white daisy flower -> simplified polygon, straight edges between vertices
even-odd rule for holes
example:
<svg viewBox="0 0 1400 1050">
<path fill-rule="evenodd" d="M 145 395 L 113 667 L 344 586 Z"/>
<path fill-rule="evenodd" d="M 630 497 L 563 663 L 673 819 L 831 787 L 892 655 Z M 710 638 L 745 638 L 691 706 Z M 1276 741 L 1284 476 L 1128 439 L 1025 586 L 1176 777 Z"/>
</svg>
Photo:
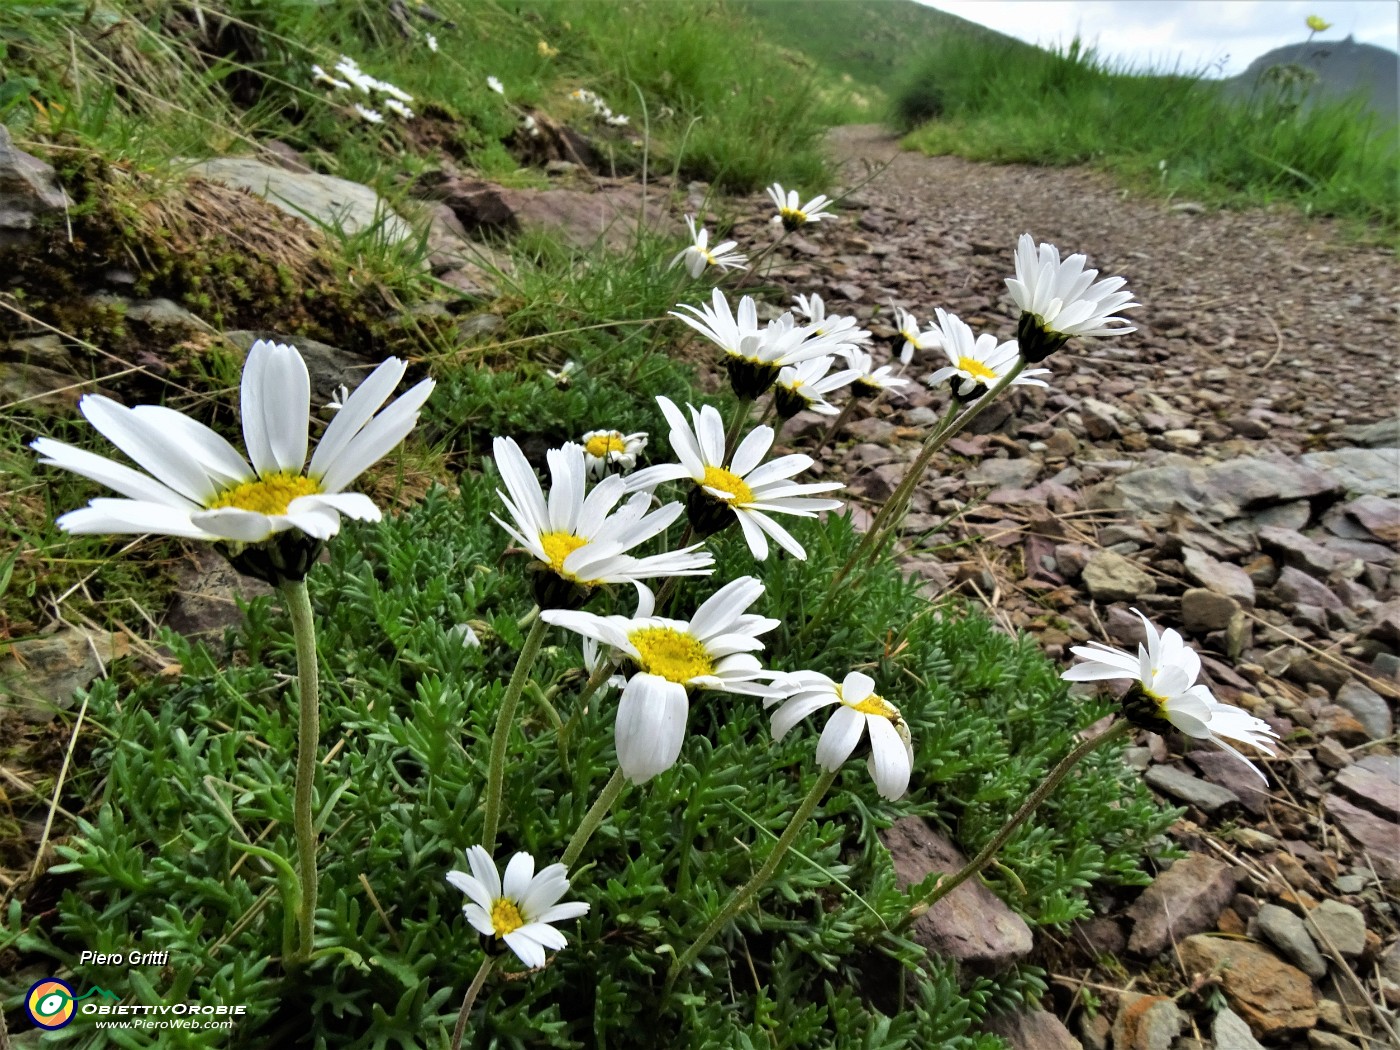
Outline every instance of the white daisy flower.
<svg viewBox="0 0 1400 1050">
<path fill-rule="evenodd" d="M 354 103 L 352 108 L 357 115 L 364 121 L 371 124 L 383 124 L 383 116 L 377 111 L 358 103 Z"/>
<path fill-rule="evenodd" d="M 501 81 L 493 75 L 489 75 L 486 79 L 488 88 L 492 91 L 503 96 L 505 95 L 505 90 Z"/>
<path fill-rule="evenodd" d="M 1135 724 L 1159 731 L 1163 719 L 1192 738 L 1210 740 L 1240 758 L 1267 784 L 1264 774 L 1226 740 L 1245 743 L 1271 756 L 1275 754 L 1270 745 L 1278 739 L 1276 733 L 1263 721 L 1234 706 L 1218 702 L 1205 684 L 1195 684 L 1201 668 L 1200 658 L 1173 628 L 1160 634 L 1140 611 L 1133 610 L 1143 622 L 1147 645 L 1139 645 L 1137 656 L 1098 642 L 1072 647 L 1071 652 L 1087 661 L 1064 672 L 1061 677 L 1072 682 L 1126 679 L 1135 680 L 1122 700 L 1125 715 Z"/>
<path fill-rule="evenodd" d="M 1094 282 L 1099 270 L 1085 270 L 1086 256 L 1076 253 L 1062 262 L 1057 246 L 1046 243 L 1037 246 L 1028 232 L 1019 240 L 1015 256 L 1016 278 L 1006 280 L 1007 287 L 1022 313 L 1018 326 L 1018 337 L 1023 354 L 1029 362 L 1038 363 L 1073 336 L 1103 336 L 1123 334 L 1136 331 L 1123 317 L 1112 316 L 1116 311 L 1137 307 L 1131 292 L 1119 291 L 1126 283 L 1124 278 L 1115 276 Z"/>
<path fill-rule="evenodd" d="M 339 384 L 334 392 L 331 400 L 326 403 L 325 407 L 332 410 L 337 411 L 343 408 L 350 395 L 349 387 L 344 384 Z"/>
<path fill-rule="evenodd" d="M 860 348 L 870 343 L 873 337 L 869 331 L 861 328 L 857 319 L 852 316 L 833 314 L 828 315 L 822 298 L 815 293 L 810 296 L 799 294 L 794 297 L 798 312 L 807 318 L 814 334 L 833 337 L 836 341 L 832 348 L 833 352 L 840 353 L 848 349 Z"/>
<path fill-rule="evenodd" d="M 480 638 L 469 623 L 464 622 L 455 625 L 448 630 L 448 634 L 458 639 L 464 647 L 477 648 L 481 646 Z"/>
<path fill-rule="evenodd" d="M 799 204 L 800 199 L 796 190 L 785 190 L 780 183 L 776 182 L 766 190 L 778 213 L 771 221 L 776 224 L 781 223 L 789 232 L 805 224 L 831 218 L 834 216 L 825 210 L 831 203 L 826 195 L 818 195 L 804 205 Z"/>
<path fill-rule="evenodd" d="M 314 82 L 323 84 L 337 90 L 349 90 L 351 87 L 350 83 L 331 76 L 320 65 L 313 64 L 312 71 Z"/>
<path fill-rule="evenodd" d="M 615 467 L 622 473 L 630 472 L 635 467 L 638 456 L 647 445 L 648 436 L 644 431 L 627 434 L 614 430 L 593 430 L 584 434 L 582 440 L 589 476 L 601 477 Z"/>
<path fill-rule="evenodd" d="M 342 55 L 334 68 L 341 76 L 362 93 L 369 94 L 373 91 L 376 81 L 361 70 L 357 62 L 348 56 Z"/>
<path fill-rule="evenodd" d="M 401 102 L 393 98 L 390 98 L 383 101 L 383 107 L 406 121 L 414 119 L 415 115 L 414 111 L 409 107 Z"/>
<path fill-rule="evenodd" d="M 463 908 L 465 918 L 484 936 L 505 943 L 528 968 L 544 967 L 546 950 L 562 950 L 567 944 L 566 938 L 553 927 L 554 923 L 583 916 L 591 907 L 585 902 L 557 903 L 570 886 L 563 864 L 551 864 L 535 874 L 535 861 L 529 853 L 517 852 L 509 862 L 502 880 L 490 855 L 478 844 L 466 851 L 471 874 L 455 870 L 447 873 L 446 880 L 471 899 Z"/>
<path fill-rule="evenodd" d="M 818 764 L 828 772 L 838 769 L 851 755 L 867 730 L 870 738 L 869 769 L 881 796 L 892 801 L 899 799 L 907 791 L 912 769 L 913 755 L 910 734 L 898 708 L 874 692 L 875 683 L 871 677 L 859 671 L 851 671 L 840 684 L 818 672 L 802 671 L 783 676 L 787 697 L 765 699 L 765 708 L 781 702 L 773 716 L 772 729 L 774 741 L 781 740 L 795 724 L 819 708 L 840 705 L 827 722 L 821 735 L 816 754 Z"/>
<path fill-rule="evenodd" d="M 783 367 L 836 352 L 843 342 L 835 336 L 819 335 L 812 326 L 798 326 L 791 313 L 785 313 L 763 328 L 758 325 L 755 300 L 749 296 L 742 296 L 737 314 L 732 312 L 723 292 L 715 288 L 710 305 L 697 307 L 682 303 L 678 308 L 695 316 L 673 311 L 670 315 L 679 319 L 724 350 L 726 368 L 736 396 L 751 401 L 770 388 Z"/>
<path fill-rule="evenodd" d="M 407 437 L 435 383 L 426 379 L 380 411 L 408 368 L 395 357 L 383 362 L 342 404 L 307 463 L 310 387 L 306 364 L 295 347 L 258 340 L 250 350 L 243 369 L 240 404 L 244 440 L 251 463 L 214 430 L 174 410 L 160 406 L 125 407 L 101 394 L 84 396 L 78 407 L 91 424 L 147 473 L 49 438 L 32 442 L 43 463 L 67 469 L 116 490 L 127 499 L 95 498 L 88 507 L 62 515 L 57 523 L 63 531 L 76 534 L 162 534 L 203 540 L 257 543 L 285 530 L 297 530 L 320 541 L 338 533 L 341 515 L 377 522 L 382 514 L 367 496 L 343 489 Z"/>
<path fill-rule="evenodd" d="M 546 375 L 559 386 L 565 387 L 569 385 L 574 374 L 578 371 L 579 367 L 575 361 L 570 358 L 558 371 L 546 370 Z"/>
<path fill-rule="evenodd" d="M 764 593 L 763 585 L 754 577 L 740 577 L 707 599 L 688 622 L 652 616 L 625 617 L 556 610 L 541 614 L 547 622 L 595 640 L 614 649 L 636 668 L 624 687 L 619 702 L 615 734 L 619 766 L 630 781 L 643 782 L 674 766 L 682 747 L 688 714 L 688 690 L 696 688 L 764 697 L 778 695 L 770 682 L 773 677 L 752 653 L 764 648 L 757 636 L 778 627 L 780 621 L 747 613 L 747 609 Z"/>
<path fill-rule="evenodd" d="M 382 93 L 388 95 L 392 99 L 402 104 L 406 105 L 414 101 L 414 96 L 399 88 L 395 85 L 382 80 L 375 82 L 375 87 Z"/>
<path fill-rule="evenodd" d="M 713 266 L 722 271 L 733 269 L 747 269 L 747 256 L 732 250 L 738 245 L 736 241 L 723 242 L 712 249 L 708 247 L 709 235 L 707 228 L 697 228 L 694 216 L 686 215 L 686 222 L 691 234 L 692 243 L 680 252 L 671 260 L 668 270 L 681 263 L 692 278 L 697 278 L 709 267 Z"/>
<path fill-rule="evenodd" d="M 854 371 L 858 373 L 852 381 L 852 393 L 856 398 L 878 396 L 882 391 L 899 387 L 907 384 L 908 380 L 895 374 L 891 364 L 874 368 L 872 355 L 866 351 L 856 349 L 845 352 L 844 356 Z"/>
<path fill-rule="evenodd" d="M 425 42 L 430 52 L 435 53 L 439 52 L 439 45 L 436 36 L 431 33 L 425 33 Z"/>
<path fill-rule="evenodd" d="M 813 465 L 812 457 L 802 454 L 788 455 L 763 463 L 775 437 L 772 426 L 757 426 L 739 444 L 727 466 L 724 461 L 725 435 L 721 418 L 714 406 L 689 407 L 694 425 L 688 424 L 678 407 L 668 399 L 658 395 L 657 402 L 671 426 L 669 441 L 679 463 L 653 466 L 635 472 L 626 482 L 633 491 L 648 492 L 664 481 L 689 478 L 696 484 L 687 502 L 688 518 L 698 535 L 709 535 L 737 518 L 754 558 L 765 561 L 768 554 L 768 536 L 795 558 L 806 560 L 805 549 L 769 514 L 780 513 L 809 518 L 841 506 L 840 500 L 811 498 L 816 494 L 844 488 L 840 482 L 798 484 L 789 479 Z"/>
<path fill-rule="evenodd" d="M 508 522 L 493 514 L 493 519 L 551 575 L 569 586 L 536 592 L 542 608 L 577 597 L 573 588 L 589 589 L 606 583 L 632 583 L 649 578 L 683 575 L 707 575 L 712 571 L 713 556 L 696 545 L 683 549 L 639 558 L 626 553 L 662 533 L 683 512 L 682 504 L 672 503 L 650 512 L 650 494 L 639 492 L 620 506 L 616 506 L 629 491 L 626 480 L 616 474 L 603 479 L 588 493 L 584 447 L 571 443 L 547 453 L 551 484 L 547 500 L 533 469 L 513 439 L 495 438 L 494 459 L 508 494 L 497 491 L 512 520 Z"/>
<path fill-rule="evenodd" d="M 933 387 L 948 379 L 956 397 L 964 399 L 980 395 L 999 381 L 1019 361 L 1020 353 L 1016 340 L 998 343 L 994 335 L 987 333 L 975 337 L 968 325 L 955 315 L 936 309 L 939 343 L 951 364 L 937 370 L 925 379 L 926 384 Z M 1049 369 L 1027 369 L 1012 381 L 1011 386 L 1024 385 L 1048 386 L 1045 382 L 1034 377 L 1051 373 Z"/>
<path fill-rule="evenodd" d="M 835 415 L 840 412 L 826 400 L 826 395 L 852 383 L 860 374 L 855 368 L 829 373 L 834 357 L 826 356 L 782 368 L 775 386 L 775 406 L 780 418 L 790 419 L 801 411 L 809 410 L 826 415 Z"/>
<path fill-rule="evenodd" d="M 915 315 L 901 307 L 896 307 L 896 325 L 899 334 L 904 340 L 900 353 L 901 364 L 906 366 L 911 363 L 916 350 L 926 349 L 936 345 L 937 334 L 927 331 L 921 332 Z"/>
<path fill-rule="evenodd" d="M 630 125 L 630 118 L 624 114 L 610 114 L 605 117 L 605 122 L 612 126 L 621 127 Z"/>
</svg>

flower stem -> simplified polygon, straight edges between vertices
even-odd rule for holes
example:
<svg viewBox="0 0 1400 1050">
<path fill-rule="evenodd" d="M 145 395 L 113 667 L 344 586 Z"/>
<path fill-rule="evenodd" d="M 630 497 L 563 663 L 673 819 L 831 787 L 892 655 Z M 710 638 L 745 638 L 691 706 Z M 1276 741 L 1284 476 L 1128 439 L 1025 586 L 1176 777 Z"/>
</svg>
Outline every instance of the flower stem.
<svg viewBox="0 0 1400 1050">
<path fill-rule="evenodd" d="M 492 738 L 485 803 L 485 813 L 482 845 L 488 853 L 493 853 L 500 820 L 502 801 L 506 751 L 515 711 L 543 642 L 548 626 L 537 609 L 535 617 L 527 634 L 500 708 Z"/>
<path fill-rule="evenodd" d="M 681 973 L 692 964 L 706 945 L 730 922 L 751 904 L 758 891 L 769 881 L 805 823 L 809 819 L 839 773 L 839 768 L 823 772 L 816 780 L 762 866 L 741 888 L 733 893 L 722 910 L 671 965 L 666 986 L 668 993 Z"/>
<path fill-rule="evenodd" d="M 298 858 L 300 897 L 298 921 L 299 936 L 295 960 L 306 963 L 312 955 L 318 878 L 316 860 L 317 836 L 314 824 L 314 783 L 319 745 L 319 680 L 314 617 L 305 578 L 282 581 L 281 589 L 292 625 L 297 657 L 299 685 L 299 709 L 297 755 L 294 795 L 294 826 Z"/>
<path fill-rule="evenodd" d="M 739 401 L 725 437 L 724 463 L 728 463 L 731 459 L 737 446 L 739 433 L 742 428 L 743 422 L 747 419 L 753 399 L 739 399 Z"/>
<path fill-rule="evenodd" d="M 814 460 L 819 458 L 823 450 L 833 439 L 846 422 L 853 411 L 859 399 L 850 397 L 840 412 L 834 419 L 815 448 L 811 450 L 809 454 Z"/>
<path fill-rule="evenodd" d="M 783 232 L 755 258 L 750 261 L 743 274 L 733 287 L 733 291 L 738 291 L 748 284 L 751 279 L 758 276 L 758 271 L 761 264 L 785 241 L 792 231 L 784 227 Z"/>
<path fill-rule="evenodd" d="M 487 955 L 480 966 L 465 994 L 450 1044 L 451 1050 L 460 1050 L 473 1006 L 481 990 L 495 963 L 495 956 Z"/>
<path fill-rule="evenodd" d="M 1054 790 L 1080 761 L 1092 752 L 1125 736 L 1133 726 L 1127 719 L 1120 719 L 1098 736 L 1082 741 L 1057 764 L 1017 811 L 975 857 L 953 876 L 940 879 L 930 891 L 911 905 L 909 912 L 895 927 L 896 932 L 904 930 L 929 910 L 938 901 L 989 865 L 1015 831 Z"/>
<path fill-rule="evenodd" d="M 561 858 L 561 862 L 567 869 L 575 863 L 590 839 L 626 786 L 626 779 L 620 767 L 614 773 L 580 823 L 570 840 Z"/>
</svg>

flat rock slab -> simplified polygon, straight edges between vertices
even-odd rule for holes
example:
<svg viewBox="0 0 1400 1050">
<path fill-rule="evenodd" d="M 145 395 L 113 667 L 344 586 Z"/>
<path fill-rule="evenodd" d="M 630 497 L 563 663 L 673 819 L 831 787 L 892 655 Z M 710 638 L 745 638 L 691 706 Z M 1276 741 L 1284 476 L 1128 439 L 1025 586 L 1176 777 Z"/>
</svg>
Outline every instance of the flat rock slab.
<svg viewBox="0 0 1400 1050">
<path fill-rule="evenodd" d="M 1158 876 L 1128 910 L 1127 915 L 1132 922 L 1128 948 L 1135 953 L 1152 956 L 1164 951 L 1170 944 L 1187 936 L 1212 929 L 1225 906 L 1235 894 L 1236 880 L 1229 866 L 1205 854 L 1191 853 Z"/>
<path fill-rule="evenodd" d="M 1001 969 L 1028 955 L 1033 945 L 1031 932 L 1025 921 L 973 877 L 936 904 L 912 926 L 912 939 L 937 955 L 953 958 L 968 965 L 989 969 Z M 919 883 L 934 873 L 954 874 L 966 864 L 968 858 L 920 817 L 905 817 L 879 835 L 890 851 L 900 889 Z"/>
<path fill-rule="evenodd" d="M 1282 961 L 1265 948 L 1251 942 L 1198 934 L 1185 939 L 1179 947 L 1182 964 L 1190 974 L 1217 974 L 1231 1006 L 1261 1039 L 1282 1037 L 1305 1031 L 1317 1024 L 1316 994 L 1311 980 L 1300 970 Z"/>
<path fill-rule="evenodd" d="M 1324 806 L 1329 816 L 1339 824 L 1347 834 L 1361 846 L 1382 878 L 1400 878 L 1400 824 L 1364 810 L 1339 794 L 1331 793 L 1324 797 Z"/>
<path fill-rule="evenodd" d="M 224 157 L 202 161 L 191 166 L 191 174 L 235 188 L 245 189 L 290 215 L 306 220 L 313 225 L 354 235 L 377 227 L 379 235 L 392 244 L 404 243 L 416 236 L 413 227 L 393 210 L 372 188 L 333 176 L 294 172 L 245 157 Z"/>
<path fill-rule="evenodd" d="M 1307 453 L 1300 458 L 1305 467 L 1330 475 L 1348 494 L 1387 497 L 1400 496 L 1400 448 L 1349 448 Z"/>
<path fill-rule="evenodd" d="M 1202 467 L 1166 466 L 1130 472 L 1117 479 L 1116 490 L 1126 506 L 1139 512 L 1162 513 L 1184 510 L 1199 514 L 1207 520 L 1217 522 L 1239 517 L 1250 510 L 1269 505 L 1338 494 L 1344 489 L 1340 480 L 1323 471 L 1278 455 L 1268 458 L 1242 458 Z"/>
<path fill-rule="evenodd" d="M 1198 778 L 1174 766 L 1153 766 L 1145 773 L 1145 779 L 1149 785 L 1161 792 L 1187 804 L 1196 806 L 1209 814 L 1227 805 L 1240 803 L 1239 797 L 1229 789 Z"/>
<path fill-rule="evenodd" d="M 25 721 L 47 722 L 56 710 L 71 707 L 75 691 L 85 688 L 102 673 L 114 658 L 125 655 L 129 646 L 127 635 L 65 628 L 51 635 L 14 642 L 0 650 L 0 694 L 9 694 L 5 707 Z"/>
</svg>

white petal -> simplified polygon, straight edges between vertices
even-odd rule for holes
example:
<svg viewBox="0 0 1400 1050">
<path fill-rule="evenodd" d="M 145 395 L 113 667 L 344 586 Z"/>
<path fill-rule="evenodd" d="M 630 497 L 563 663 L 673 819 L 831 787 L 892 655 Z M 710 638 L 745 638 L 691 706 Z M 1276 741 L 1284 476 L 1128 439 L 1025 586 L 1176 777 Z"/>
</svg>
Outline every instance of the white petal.
<svg viewBox="0 0 1400 1050">
<path fill-rule="evenodd" d="M 832 771 L 839 768 L 850 755 L 860 740 L 866 720 L 865 716 L 849 707 L 841 706 L 834 711 L 823 730 L 816 753 L 817 762 L 824 770 Z"/>
<path fill-rule="evenodd" d="M 688 701 L 684 687 L 652 674 L 638 673 L 629 680 L 620 697 L 615 733 L 619 766 L 630 780 L 641 783 L 670 768 L 677 761 L 683 743 L 688 712 Z"/>
<path fill-rule="evenodd" d="M 151 422 L 168 433 L 170 439 L 181 443 L 203 467 L 208 475 L 224 486 L 232 486 L 255 478 L 254 471 L 241 455 L 227 440 L 207 426 L 177 411 L 162 406 L 148 405 L 132 409 L 134 416 Z"/>
<path fill-rule="evenodd" d="M 382 517 L 381 511 L 368 496 L 360 493 L 343 492 L 308 495 L 296 498 L 288 506 L 288 513 L 293 514 L 301 509 L 324 506 L 353 519 L 365 521 L 379 521 Z"/>
<path fill-rule="evenodd" d="M 355 390 L 327 426 L 313 454 L 308 473 L 313 476 L 320 476 L 350 441 L 374 415 L 397 387 L 407 369 L 407 364 L 396 358 L 389 358 L 378 366 Z"/>
<path fill-rule="evenodd" d="M 522 932 L 523 927 L 504 935 L 504 941 L 524 964 L 531 969 L 545 966 L 546 958 L 544 949 L 537 940 Z"/>
<path fill-rule="evenodd" d="M 881 796 L 891 801 L 901 798 L 907 790 L 911 774 L 910 757 L 903 740 L 892 722 L 882 716 L 867 719 L 871 742 L 871 760 L 873 777 Z"/>
<path fill-rule="evenodd" d="M 41 456 L 40 463 L 60 467 L 90 479 L 134 500 L 155 503 L 188 510 L 196 509 L 198 505 L 154 479 L 131 468 L 104 457 L 49 438 L 37 438 L 30 445 Z"/>
<path fill-rule="evenodd" d="M 494 901 L 484 885 L 476 878 L 464 872 L 454 870 L 447 873 L 446 879 L 453 886 L 465 894 L 481 908 L 489 911 Z"/>
<path fill-rule="evenodd" d="M 790 698 L 772 716 L 772 734 L 775 741 L 781 740 L 797 723 L 818 709 L 837 703 L 838 699 L 834 693 L 813 693 L 802 696 Z"/>
<path fill-rule="evenodd" d="M 242 396 L 247 399 L 252 386 L 252 401 L 241 405 L 245 440 L 251 456 L 256 448 L 269 457 L 270 461 L 260 462 L 254 455 L 254 465 L 261 476 L 278 470 L 300 474 L 306 461 L 310 397 L 309 376 L 304 360 L 294 346 L 261 342 L 253 345 L 243 377 Z M 250 429 L 259 430 L 262 440 L 256 446 L 249 439 Z M 263 347 L 255 368 L 251 367 L 254 352 Z"/>
<path fill-rule="evenodd" d="M 217 537 L 242 542 L 259 542 L 268 538 L 278 531 L 273 518 L 265 514 L 234 507 L 227 507 L 190 514 L 190 519 L 196 526 Z"/>
<path fill-rule="evenodd" d="M 212 499 L 218 487 L 200 463 L 178 443 L 171 443 L 151 421 L 137 416 L 129 409 L 101 395 L 88 395 L 80 400 L 80 411 L 109 440 L 147 472 L 170 488 L 201 505 Z"/>
<path fill-rule="evenodd" d="M 64 532 L 76 535 L 157 534 L 207 540 L 218 538 L 193 523 L 189 511 L 164 504 L 120 499 L 99 498 L 92 500 L 88 507 L 68 512 L 57 519 L 56 524 Z"/>
<path fill-rule="evenodd" d="M 528 891 L 534 874 L 534 859 L 529 853 L 521 851 L 513 855 L 507 866 L 503 879 L 502 896 L 518 904 L 522 902 Z"/>
<path fill-rule="evenodd" d="M 480 882 L 487 892 L 493 904 L 495 900 L 502 896 L 502 887 L 498 871 L 493 860 L 481 845 L 474 845 L 467 850 L 468 862 L 474 877 Z"/>
<path fill-rule="evenodd" d="M 417 421 L 419 410 L 435 388 L 435 381 L 427 378 L 412 388 L 366 425 L 346 446 L 334 462 L 329 462 L 320 482 L 327 491 L 339 491 L 404 440 Z"/>
<path fill-rule="evenodd" d="M 535 920 L 538 923 L 553 923 L 580 917 L 589 911 L 590 905 L 585 902 L 567 902 L 550 907 Z"/>
<path fill-rule="evenodd" d="M 564 865 L 556 863 L 548 866 L 535 875 L 522 896 L 518 897 L 522 915 L 530 922 L 549 921 L 542 918 L 540 914 L 551 908 L 568 889 L 569 883 Z"/>
</svg>

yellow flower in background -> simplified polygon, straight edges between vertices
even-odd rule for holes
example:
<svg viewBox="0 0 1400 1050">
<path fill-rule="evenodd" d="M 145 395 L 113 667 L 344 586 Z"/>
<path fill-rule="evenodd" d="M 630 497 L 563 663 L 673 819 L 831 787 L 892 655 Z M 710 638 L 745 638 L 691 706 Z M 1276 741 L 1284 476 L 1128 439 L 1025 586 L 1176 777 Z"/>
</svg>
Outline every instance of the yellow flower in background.
<svg viewBox="0 0 1400 1050">
<path fill-rule="evenodd" d="M 556 57 L 559 53 L 558 49 L 549 45 L 545 40 L 542 39 L 537 42 L 537 53 L 544 58 L 551 58 Z"/>
<path fill-rule="evenodd" d="M 1330 29 L 1332 24 L 1326 21 L 1318 15 L 1311 15 L 1306 18 L 1306 23 L 1309 29 L 1314 32 L 1322 32 Z"/>
</svg>

